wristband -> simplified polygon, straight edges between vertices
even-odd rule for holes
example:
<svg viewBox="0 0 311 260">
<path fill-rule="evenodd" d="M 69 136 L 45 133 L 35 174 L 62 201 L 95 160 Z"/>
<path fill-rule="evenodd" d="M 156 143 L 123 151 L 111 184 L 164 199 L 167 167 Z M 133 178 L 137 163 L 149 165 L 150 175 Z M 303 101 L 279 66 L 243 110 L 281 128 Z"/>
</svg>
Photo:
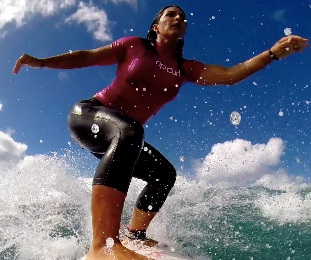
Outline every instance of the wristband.
<svg viewBox="0 0 311 260">
<path fill-rule="evenodd" d="M 275 60 L 279 60 L 279 58 L 270 50 L 269 49 L 269 54 L 272 59 Z"/>
</svg>

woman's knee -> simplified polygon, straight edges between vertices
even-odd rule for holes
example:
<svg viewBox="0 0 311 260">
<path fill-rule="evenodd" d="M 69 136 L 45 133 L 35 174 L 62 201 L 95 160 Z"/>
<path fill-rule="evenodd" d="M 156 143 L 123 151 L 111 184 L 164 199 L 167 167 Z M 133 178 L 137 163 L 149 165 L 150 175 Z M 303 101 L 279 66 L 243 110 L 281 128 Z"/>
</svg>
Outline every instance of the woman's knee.
<svg viewBox="0 0 311 260">
<path fill-rule="evenodd" d="M 177 175 L 177 173 L 175 167 L 171 164 L 169 162 L 169 166 L 167 166 L 167 173 L 161 182 L 168 190 L 172 190 L 171 189 L 174 185 L 176 181 Z"/>
</svg>

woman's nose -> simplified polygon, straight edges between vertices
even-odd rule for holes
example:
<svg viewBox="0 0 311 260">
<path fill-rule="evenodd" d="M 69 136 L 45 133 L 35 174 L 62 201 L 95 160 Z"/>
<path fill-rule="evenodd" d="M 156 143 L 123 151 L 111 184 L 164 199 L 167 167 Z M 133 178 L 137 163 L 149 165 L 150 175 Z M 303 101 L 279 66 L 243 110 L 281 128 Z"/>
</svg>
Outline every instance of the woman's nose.
<svg viewBox="0 0 311 260">
<path fill-rule="evenodd" d="M 181 17 L 178 13 L 175 17 L 175 20 L 181 20 Z"/>
</svg>

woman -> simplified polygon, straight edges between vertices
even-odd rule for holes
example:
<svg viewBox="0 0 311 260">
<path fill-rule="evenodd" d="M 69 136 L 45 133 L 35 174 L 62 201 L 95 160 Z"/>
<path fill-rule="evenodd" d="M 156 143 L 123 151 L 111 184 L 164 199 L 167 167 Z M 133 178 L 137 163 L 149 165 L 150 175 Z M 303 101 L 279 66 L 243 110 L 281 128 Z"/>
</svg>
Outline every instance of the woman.
<svg viewBox="0 0 311 260">
<path fill-rule="evenodd" d="M 115 79 L 108 87 L 95 94 L 93 98 L 76 103 L 68 116 L 69 130 L 72 138 L 81 146 L 90 150 L 100 161 L 93 180 L 92 193 L 92 210 L 93 240 L 87 258 L 88 260 L 103 259 L 146 259 L 146 257 L 137 254 L 125 248 L 119 240 L 119 234 L 121 215 L 127 191 L 132 177 L 136 177 L 148 182 L 138 199 L 128 229 L 130 238 L 145 240 L 147 227 L 163 204 L 176 179 L 176 172 L 174 168 L 162 154 L 144 140 L 143 124 L 158 111 L 164 105 L 175 98 L 181 86 L 188 81 L 204 86 L 211 85 L 233 85 L 268 65 L 274 60 L 278 60 L 296 52 L 302 52 L 308 45 L 308 40 L 297 36 L 284 37 L 268 50 L 244 62 L 230 68 L 206 64 L 196 61 L 183 59 L 183 51 L 184 37 L 187 25 L 184 11 L 179 6 L 166 6 L 155 17 L 146 40 L 138 37 L 124 37 L 106 46 L 97 49 L 77 51 L 41 59 L 24 54 L 16 62 L 14 73 L 18 73 L 19 69 L 25 65 L 35 68 L 71 69 L 97 65 L 104 66 L 118 63 Z M 106 243 L 113 240 L 113 245 L 107 248 Z"/>
</svg>

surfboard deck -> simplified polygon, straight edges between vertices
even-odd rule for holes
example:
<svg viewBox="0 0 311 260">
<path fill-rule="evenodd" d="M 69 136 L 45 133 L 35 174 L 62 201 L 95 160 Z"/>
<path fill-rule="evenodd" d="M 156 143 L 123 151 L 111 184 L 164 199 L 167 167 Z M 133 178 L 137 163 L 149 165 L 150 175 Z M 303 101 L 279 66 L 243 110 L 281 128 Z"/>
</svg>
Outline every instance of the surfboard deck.
<svg viewBox="0 0 311 260">
<path fill-rule="evenodd" d="M 138 241 L 127 241 L 124 243 L 122 243 L 124 246 L 136 252 L 137 253 L 156 260 L 190 260 L 191 258 L 187 256 L 179 254 L 180 253 L 175 252 L 174 248 L 167 247 L 169 246 L 159 244 L 154 246 L 147 246 L 142 243 L 144 242 Z"/>
<path fill-rule="evenodd" d="M 161 244 L 154 246 L 150 247 L 143 244 L 143 242 L 133 240 L 135 241 L 127 241 L 123 243 L 122 244 L 129 249 L 132 250 L 141 255 L 143 255 L 149 258 L 157 260 L 191 260 L 193 259 L 189 257 L 178 253 L 173 249 L 165 245 L 161 245 Z M 85 260 L 87 256 L 83 256 L 80 260 Z"/>
</svg>

